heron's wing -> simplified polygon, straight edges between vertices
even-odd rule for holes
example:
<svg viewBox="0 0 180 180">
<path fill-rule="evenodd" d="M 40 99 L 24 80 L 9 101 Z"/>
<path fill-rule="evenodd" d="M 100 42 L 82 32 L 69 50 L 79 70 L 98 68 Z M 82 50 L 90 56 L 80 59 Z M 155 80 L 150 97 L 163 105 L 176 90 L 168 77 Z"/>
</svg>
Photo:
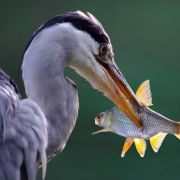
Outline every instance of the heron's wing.
<svg viewBox="0 0 180 180">
<path fill-rule="evenodd" d="M 46 158 L 47 136 L 47 127 L 46 120 L 44 116 L 39 108 L 35 103 L 27 99 L 20 101 L 19 106 L 15 111 L 13 116 L 9 122 L 6 126 L 6 130 L 5 139 L 0 141 L 0 179 L 10 180 L 12 179 L 17 180 L 24 179 L 31 180 L 35 180 L 38 168 L 38 167 L 42 161 L 43 175 L 44 179 L 46 168 Z"/>
<path fill-rule="evenodd" d="M 42 162 L 43 174 L 44 179 L 46 168 L 46 158 L 47 136 L 47 124 L 46 119 L 44 115 L 41 110 L 36 103 L 31 100 L 27 99 L 20 101 L 19 96 L 15 91 L 11 85 L 7 79 L 1 76 L 1 70 L 0 73 L 0 180 L 35 180 L 38 168 Z"/>
</svg>

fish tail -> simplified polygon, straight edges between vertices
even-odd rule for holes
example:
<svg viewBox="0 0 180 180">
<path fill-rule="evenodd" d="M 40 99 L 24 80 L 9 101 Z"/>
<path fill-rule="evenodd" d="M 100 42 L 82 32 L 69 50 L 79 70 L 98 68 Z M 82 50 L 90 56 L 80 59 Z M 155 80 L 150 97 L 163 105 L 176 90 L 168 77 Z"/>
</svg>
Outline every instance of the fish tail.
<svg viewBox="0 0 180 180">
<path fill-rule="evenodd" d="M 180 139 L 180 122 L 176 122 L 178 123 L 178 133 L 177 134 L 173 134 L 179 139 Z"/>
</svg>

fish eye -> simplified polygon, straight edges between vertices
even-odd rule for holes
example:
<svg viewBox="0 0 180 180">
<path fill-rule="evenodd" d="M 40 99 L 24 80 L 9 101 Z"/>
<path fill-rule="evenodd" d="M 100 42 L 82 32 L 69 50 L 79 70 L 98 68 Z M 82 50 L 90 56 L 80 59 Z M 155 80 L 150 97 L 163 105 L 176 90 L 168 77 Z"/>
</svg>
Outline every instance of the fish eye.
<svg viewBox="0 0 180 180">
<path fill-rule="evenodd" d="M 105 54 L 106 53 L 108 49 L 107 44 L 101 44 L 100 48 L 99 49 L 99 53 L 101 54 Z"/>
<path fill-rule="evenodd" d="M 101 120 L 102 116 L 102 114 L 98 114 L 100 115 L 97 115 L 97 119 L 100 120 Z"/>
</svg>

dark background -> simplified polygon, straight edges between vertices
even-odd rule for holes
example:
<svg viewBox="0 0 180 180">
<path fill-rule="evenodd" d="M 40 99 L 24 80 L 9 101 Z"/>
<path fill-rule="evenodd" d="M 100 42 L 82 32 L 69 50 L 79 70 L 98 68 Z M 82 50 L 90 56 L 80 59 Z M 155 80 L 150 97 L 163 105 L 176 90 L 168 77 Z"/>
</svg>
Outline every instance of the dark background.
<svg viewBox="0 0 180 180">
<path fill-rule="evenodd" d="M 80 10 L 84 12 L 88 11 L 95 15 L 102 24 L 109 35 L 114 48 L 115 60 L 117 64 L 129 83 L 135 92 L 137 88 L 145 79 L 150 79 L 153 96 L 153 109 L 171 119 L 178 121 L 180 120 L 180 70 L 180 50 L 180 1 L 168 0 L 151 1 L 139 0 L 95 1 L 83 0 L 69 1 L 71 0 L 57 1 L 50 1 L 1 1 L 0 10 L 0 65 L 17 83 L 23 97 L 25 97 L 24 89 L 21 77 L 17 77 L 20 60 L 24 49 L 33 32 L 42 24 L 55 15 L 70 11 Z M 65 73 L 77 83 L 79 94 L 80 106 L 79 115 L 76 126 L 63 152 L 49 162 L 47 171 L 46 180 L 66 179 L 75 180 L 105 180 L 110 179 L 114 180 L 121 179 L 125 180 L 134 179 L 150 179 L 167 180 L 171 179 L 176 180 L 180 180 L 180 142 L 174 135 L 168 135 L 164 141 L 158 153 L 154 153 L 147 140 L 147 150 L 144 158 L 141 158 L 133 145 L 127 153 L 124 159 L 120 157 L 125 138 L 111 133 L 104 133 L 92 136 L 91 133 L 101 128 L 94 125 L 94 117 L 99 113 L 115 106 L 98 91 L 92 89 L 89 83 L 79 76 L 72 69 L 66 69 Z M 41 179 L 40 172 L 37 179 Z"/>
</svg>

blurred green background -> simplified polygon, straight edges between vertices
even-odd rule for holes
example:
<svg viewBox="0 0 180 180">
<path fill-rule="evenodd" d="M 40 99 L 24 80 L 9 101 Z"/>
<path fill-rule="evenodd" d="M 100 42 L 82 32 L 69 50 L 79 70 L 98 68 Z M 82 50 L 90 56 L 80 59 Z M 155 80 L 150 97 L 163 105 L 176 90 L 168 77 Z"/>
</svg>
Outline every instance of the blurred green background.
<svg viewBox="0 0 180 180">
<path fill-rule="evenodd" d="M 43 1 L 16 1 L 1 1 L 0 10 L 0 66 L 4 70 L 16 81 L 23 97 L 25 97 L 24 88 L 21 79 L 17 77 L 20 60 L 24 49 L 33 32 L 42 24 L 55 15 L 70 11 L 80 10 L 84 12 L 88 11 L 95 15 L 102 24 L 109 35 L 114 48 L 115 60 L 117 64 L 129 83 L 135 92 L 137 88 L 145 79 L 150 79 L 154 105 L 152 109 L 176 121 L 180 121 L 180 61 L 180 1 L 170 0 L 149 1 L 141 0 L 91 1 L 87 0 Z M 46 180 L 66 179 L 71 180 L 107 180 L 109 179 L 116 180 L 120 179 L 125 180 L 137 179 L 180 180 L 180 142 L 174 135 L 168 135 L 164 141 L 158 153 L 154 153 L 148 141 L 147 151 L 144 158 L 141 158 L 133 145 L 127 153 L 124 159 L 120 157 L 125 138 L 111 133 L 103 133 L 92 136 L 91 133 L 100 129 L 100 128 L 94 125 L 94 118 L 97 114 L 114 106 L 108 99 L 103 96 L 100 92 L 93 90 L 90 84 L 80 77 L 71 69 L 66 69 L 66 74 L 77 83 L 79 94 L 80 106 L 79 115 L 76 126 L 63 152 L 49 162 L 47 171 Z M 40 172 L 37 179 L 41 179 Z"/>
</svg>

